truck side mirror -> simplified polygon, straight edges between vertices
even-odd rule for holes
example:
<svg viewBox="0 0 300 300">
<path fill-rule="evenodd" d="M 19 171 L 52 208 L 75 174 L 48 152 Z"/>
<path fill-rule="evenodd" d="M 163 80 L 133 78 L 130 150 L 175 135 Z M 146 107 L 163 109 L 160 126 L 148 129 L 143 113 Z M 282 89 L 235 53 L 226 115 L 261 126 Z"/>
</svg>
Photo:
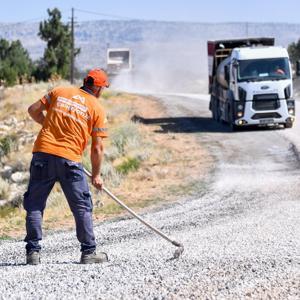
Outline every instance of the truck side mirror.
<svg viewBox="0 0 300 300">
<path fill-rule="evenodd" d="M 300 75 L 300 60 L 296 61 L 296 76 L 299 77 Z"/>
</svg>

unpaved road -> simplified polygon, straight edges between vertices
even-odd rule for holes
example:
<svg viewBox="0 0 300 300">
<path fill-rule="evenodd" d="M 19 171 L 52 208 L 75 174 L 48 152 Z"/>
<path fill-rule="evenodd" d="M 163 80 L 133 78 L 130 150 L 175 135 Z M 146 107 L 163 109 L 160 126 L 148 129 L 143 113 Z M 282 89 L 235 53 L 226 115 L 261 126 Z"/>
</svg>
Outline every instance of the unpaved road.
<svg viewBox="0 0 300 300">
<path fill-rule="evenodd" d="M 102 265 L 80 266 L 77 262 L 79 258 L 79 248 L 73 232 L 56 233 L 45 238 L 43 243 L 42 264 L 38 266 L 24 266 L 24 246 L 22 242 L 2 241 L 0 245 L 0 298 L 7 299 L 17 298 L 35 299 L 39 298 L 58 299 L 221 299 L 300 299 L 300 164 L 296 146 L 300 144 L 299 127 L 288 130 L 256 130 L 231 133 L 226 126 L 219 125 L 213 122 L 207 109 L 208 96 L 196 97 L 161 95 L 159 100 L 167 106 L 170 117 L 162 120 L 149 120 L 161 124 L 162 132 L 186 132 L 186 134 L 197 135 L 199 142 L 205 145 L 216 159 L 216 168 L 207 179 L 208 184 L 205 193 L 197 199 L 187 199 L 159 210 L 153 211 L 143 215 L 146 219 L 185 245 L 185 251 L 181 259 L 167 261 L 176 249 L 131 218 L 108 222 L 96 226 L 96 233 L 103 250 L 108 252 L 111 261 Z"/>
</svg>

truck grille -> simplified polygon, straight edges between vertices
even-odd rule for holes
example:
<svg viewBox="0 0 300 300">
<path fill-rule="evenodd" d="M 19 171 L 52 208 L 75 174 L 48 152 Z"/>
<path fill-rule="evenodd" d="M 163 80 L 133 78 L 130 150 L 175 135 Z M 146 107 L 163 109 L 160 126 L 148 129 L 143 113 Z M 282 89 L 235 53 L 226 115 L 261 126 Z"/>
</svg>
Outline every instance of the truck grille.
<svg viewBox="0 0 300 300">
<path fill-rule="evenodd" d="M 252 116 L 251 119 L 255 120 L 260 119 L 266 118 L 270 119 L 277 118 L 281 118 L 281 115 L 279 113 L 275 112 L 271 112 L 269 113 L 257 113 Z"/>
<path fill-rule="evenodd" d="M 253 100 L 253 109 L 258 111 L 265 110 L 274 110 L 279 108 L 280 106 L 280 102 L 277 94 L 264 94 L 262 95 L 254 95 Z"/>
</svg>

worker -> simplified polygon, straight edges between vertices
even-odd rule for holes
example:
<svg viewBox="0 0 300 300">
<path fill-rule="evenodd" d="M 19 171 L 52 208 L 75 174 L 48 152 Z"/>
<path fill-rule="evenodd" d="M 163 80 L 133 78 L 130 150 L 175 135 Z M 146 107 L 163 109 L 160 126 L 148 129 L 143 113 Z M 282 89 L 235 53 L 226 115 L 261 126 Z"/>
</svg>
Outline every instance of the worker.
<svg viewBox="0 0 300 300">
<path fill-rule="evenodd" d="M 277 75 L 285 75 L 285 72 L 283 68 L 282 68 L 278 65 L 276 65 L 272 73 L 272 74 Z"/>
<path fill-rule="evenodd" d="M 275 72 L 276 74 L 281 75 L 285 75 L 285 73 L 283 69 L 279 68 L 277 68 Z"/>
<path fill-rule="evenodd" d="M 103 184 L 100 174 L 101 163 L 103 155 L 103 143 L 102 139 L 107 137 L 106 119 L 104 111 L 98 100 L 104 88 L 109 86 L 108 78 L 105 72 L 99 69 L 92 69 L 85 77 L 81 88 L 72 86 L 68 87 L 58 87 L 53 89 L 43 97 L 28 108 L 28 112 L 32 119 L 42 126 L 33 147 L 33 155 L 30 167 L 30 177 L 28 189 L 24 195 L 23 205 L 26 211 L 26 263 L 32 265 L 39 264 L 41 247 L 39 242 L 42 238 L 42 220 L 47 198 L 57 180 L 60 184 L 75 219 L 77 237 L 81 245 L 81 254 L 80 263 L 86 264 L 91 263 L 100 263 L 108 260 L 106 253 L 102 252 L 96 253 L 96 243 L 93 229 L 92 210 L 93 206 L 88 184 L 81 162 L 82 154 L 91 135 L 91 151 L 90 156 L 92 168 L 92 185 L 101 190 Z M 63 244 L 63 240 L 56 242 Z"/>
</svg>

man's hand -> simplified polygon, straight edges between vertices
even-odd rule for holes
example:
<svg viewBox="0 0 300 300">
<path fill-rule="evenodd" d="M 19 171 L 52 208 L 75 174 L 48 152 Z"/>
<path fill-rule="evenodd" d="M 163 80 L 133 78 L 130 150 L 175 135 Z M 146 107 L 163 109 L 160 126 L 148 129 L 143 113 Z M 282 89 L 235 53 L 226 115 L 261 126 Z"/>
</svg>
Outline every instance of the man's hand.
<svg viewBox="0 0 300 300">
<path fill-rule="evenodd" d="M 101 175 L 95 175 L 97 176 L 92 176 L 92 183 L 95 188 L 99 190 L 102 190 L 103 184 L 103 182 L 100 176 Z"/>
</svg>

